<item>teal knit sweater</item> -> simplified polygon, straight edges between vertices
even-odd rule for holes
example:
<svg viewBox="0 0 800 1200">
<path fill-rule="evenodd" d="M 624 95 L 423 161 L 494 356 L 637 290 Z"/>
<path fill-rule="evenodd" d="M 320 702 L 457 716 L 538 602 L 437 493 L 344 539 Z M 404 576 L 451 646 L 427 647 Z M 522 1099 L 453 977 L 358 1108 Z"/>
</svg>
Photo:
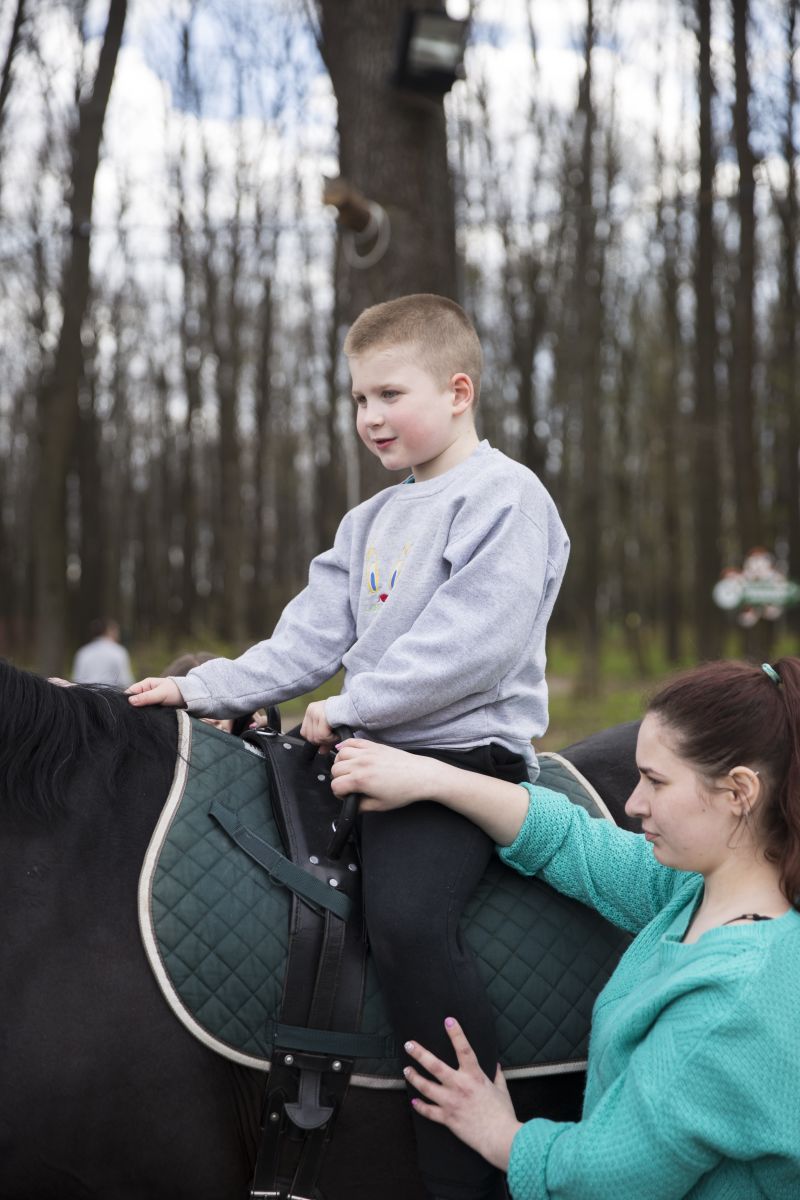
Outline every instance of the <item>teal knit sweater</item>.
<svg viewBox="0 0 800 1200">
<path fill-rule="evenodd" d="M 512 1145 L 508 1179 L 514 1200 L 751 1200 L 798 1200 L 800 1196 L 800 913 L 793 910 L 774 920 L 712 929 L 691 945 L 680 942 L 702 894 L 702 877 L 661 866 L 643 837 L 618 829 L 609 821 L 593 819 L 561 795 L 531 786 L 530 812 L 513 845 L 499 850 L 502 859 L 521 873 L 539 876 L 558 890 L 595 908 L 614 923 L 637 934 L 595 1004 L 582 1120 L 578 1124 L 532 1119 L 519 1130 Z"/>
</svg>

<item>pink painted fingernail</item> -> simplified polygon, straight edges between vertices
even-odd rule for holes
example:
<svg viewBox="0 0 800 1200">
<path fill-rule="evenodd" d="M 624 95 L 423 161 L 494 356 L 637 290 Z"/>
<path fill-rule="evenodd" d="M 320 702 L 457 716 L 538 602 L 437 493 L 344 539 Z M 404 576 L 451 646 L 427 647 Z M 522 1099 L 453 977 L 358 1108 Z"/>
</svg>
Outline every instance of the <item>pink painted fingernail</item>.
<svg viewBox="0 0 800 1200">
<path fill-rule="evenodd" d="M 451 1017 L 447 1017 L 444 1022 L 447 1029 L 452 1028 L 455 1024 L 455 1020 Z"/>
<path fill-rule="evenodd" d="M 414 1049 L 414 1045 L 413 1041 L 409 1041 L 404 1044 L 404 1049 L 409 1052 L 410 1052 Z"/>
<path fill-rule="evenodd" d="M 419 1101 L 415 1098 L 411 1100 L 411 1105 L 416 1108 Z"/>
</svg>

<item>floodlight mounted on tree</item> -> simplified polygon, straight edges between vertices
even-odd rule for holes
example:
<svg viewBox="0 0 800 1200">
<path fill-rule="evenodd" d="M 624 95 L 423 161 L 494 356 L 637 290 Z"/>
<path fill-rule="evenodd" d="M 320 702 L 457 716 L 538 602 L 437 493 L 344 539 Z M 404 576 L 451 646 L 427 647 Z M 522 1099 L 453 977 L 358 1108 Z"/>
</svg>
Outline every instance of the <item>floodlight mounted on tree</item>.
<svg viewBox="0 0 800 1200">
<path fill-rule="evenodd" d="M 397 67 L 393 80 L 396 85 L 407 90 L 429 94 L 444 95 L 463 74 L 463 61 L 469 21 L 450 17 L 443 8 L 407 9 L 404 15 L 398 51 Z"/>
</svg>

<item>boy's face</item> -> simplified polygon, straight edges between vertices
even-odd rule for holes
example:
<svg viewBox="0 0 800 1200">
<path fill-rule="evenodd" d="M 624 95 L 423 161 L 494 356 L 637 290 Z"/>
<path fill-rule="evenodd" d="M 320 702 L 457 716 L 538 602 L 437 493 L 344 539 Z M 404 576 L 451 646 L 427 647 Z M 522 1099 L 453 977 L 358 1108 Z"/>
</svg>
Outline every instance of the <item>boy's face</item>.
<svg viewBox="0 0 800 1200">
<path fill-rule="evenodd" d="M 361 440 L 388 470 L 412 470 L 416 480 L 424 481 L 442 473 L 465 457 L 462 448 L 470 454 L 476 441 L 471 415 L 472 388 L 466 375 L 455 375 L 443 389 L 429 372 L 415 360 L 415 347 L 407 345 L 373 350 L 350 358 L 353 397 L 356 403 L 356 427 Z"/>
</svg>

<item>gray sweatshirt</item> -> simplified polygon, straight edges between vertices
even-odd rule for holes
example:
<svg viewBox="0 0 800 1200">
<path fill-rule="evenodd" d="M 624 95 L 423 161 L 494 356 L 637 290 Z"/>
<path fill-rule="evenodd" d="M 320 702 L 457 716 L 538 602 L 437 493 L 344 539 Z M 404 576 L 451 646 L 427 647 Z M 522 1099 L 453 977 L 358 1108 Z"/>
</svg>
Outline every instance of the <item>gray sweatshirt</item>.
<svg viewBox="0 0 800 1200">
<path fill-rule="evenodd" d="M 551 497 L 535 475 L 483 441 L 468 459 L 434 479 L 391 486 L 353 509 L 343 518 L 332 548 L 311 561 L 308 586 L 286 607 L 272 635 L 234 660 L 214 659 L 175 679 L 193 715 L 231 716 L 302 695 L 345 668 L 342 693 L 325 701 L 325 715 L 331 727 L 348 725 L 360 735 L 401 747 L 466 748 L 495 741 L 527 758 L 533 778 L 538 771 L 530 740 L 546 731 L 545 632 L 566 566 L 570 543 Z"/>
</svg>

